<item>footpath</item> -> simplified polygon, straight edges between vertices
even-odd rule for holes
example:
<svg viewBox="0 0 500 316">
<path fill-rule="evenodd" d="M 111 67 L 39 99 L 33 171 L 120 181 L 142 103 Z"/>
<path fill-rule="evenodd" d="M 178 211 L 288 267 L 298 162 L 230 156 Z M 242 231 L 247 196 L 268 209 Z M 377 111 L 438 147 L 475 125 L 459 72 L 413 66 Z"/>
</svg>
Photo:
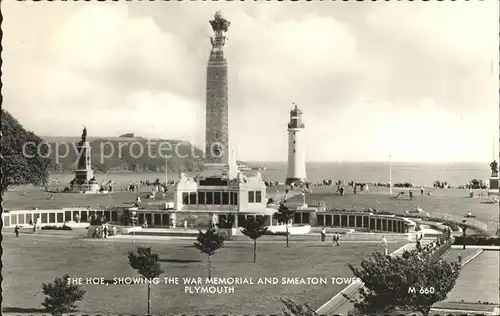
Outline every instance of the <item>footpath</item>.
<svg viewBox="0 0 500 316">
<path fill-rule="evenodd" d="M 134 242 L 163 243 L 167 241 L 170 243 L 181 243 L 192 242 L 196 240 L 196 238 L 190 237 L 182 237 L 174 236 L 176 237 L 158 236 L 136 235 L 135 238 L 130 235 L 118 235 L 116 236 L 112 236 L 106 239 L 98 239 L 88 238 L 85 240 L 92 242 L 92 241 L 99 242 L 124 242 L 129 243 Z M 300 236 L 291 236 L 288 240 L 292 243 L 317 244 L 325 245 L 333 242 L 329 240 L 323 242 L 318 239 L 320 238 L 311 239 L 313 238 L 300 238 Z M 270 236 L 268 238 L 261 237 L 257 243 L 262 244 L 285 243 L 285 236 Z M 345 244 L 354 244 L 358 243 L 369 244 L 381 244 L 380 237 L 376 240 L 341 240 L 340 243 Z M 243 235 L 244 238 L 227 241 L 224 243 L 254 243 L 251 239 Z M 403 243 L 402 241 L 392 240 L 388 240 L 389 244 L 398 243 Z"/>
<path fill-rule="evenodd" d="M 434 313 L 459 314 L 467 313 L 471 314 L 500 315 L 500 299 L 499 295 L 500 279 L 499 261 L 500 257 L 500 251 L 481 249 L 477 247 L 467 246 L 465 250 L 461 249 L 452 249 L 445 260 L 455 260 L 460 252 L 463 259 L 462 266 L 462 270 L 454 288 L 450 292 L 445 300 L 434 305 L 430 312 Z"/>
</svg>

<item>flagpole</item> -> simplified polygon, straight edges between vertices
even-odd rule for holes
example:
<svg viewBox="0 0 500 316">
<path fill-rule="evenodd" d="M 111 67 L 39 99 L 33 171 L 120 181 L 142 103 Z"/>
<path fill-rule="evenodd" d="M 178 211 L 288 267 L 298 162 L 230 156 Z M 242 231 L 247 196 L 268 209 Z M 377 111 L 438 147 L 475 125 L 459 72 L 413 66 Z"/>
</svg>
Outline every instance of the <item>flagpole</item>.
<svg viewBox="0 0 500 316">
<path fill-rule="evenodd" d="M 493 159 L 495 162 L 496 158 L 495 145 L 496 140 L 494 136 L 493 140 L 492 149 Z"/>
<path fill-rule="evenodd" d="M 393 186 L 392 181 L 392 162 L 391 155 L 389 155 L 389 190 L 390 188 L 389 192 L 391 196 L 392 194 L 392 184 Z"/>
<path fill-rule="evenodd" d="M 169 186 L 168 185 L 168 168 L 167 157 L 165 157 L 165 187 Z"/>
</svg>

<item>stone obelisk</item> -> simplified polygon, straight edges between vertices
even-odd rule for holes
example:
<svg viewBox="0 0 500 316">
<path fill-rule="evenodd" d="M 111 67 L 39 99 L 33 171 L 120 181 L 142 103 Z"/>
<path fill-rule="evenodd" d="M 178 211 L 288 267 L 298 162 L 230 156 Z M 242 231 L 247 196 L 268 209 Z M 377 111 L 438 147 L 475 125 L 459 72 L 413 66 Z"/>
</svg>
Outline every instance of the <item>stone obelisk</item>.
<svg viewBox="0 0 500 316">
<path fill-rule="evenodd" d="M 75 178 L 77 184 L 88 184 L 93 177 L 93 171 L 91 168 L 91 148 L 90 143 L 86 140 L 87 133 L 87 129 L 84 127 L 81 140 L 77 145 L 78 154 L 77 167 L 75 171 Z"/>
<path fill-rule="evenodd" d="M 231 166 L 229 157 L 230 153 L 229 146 L 228 121 L 228 70 L 227 63 L 224 53 L 224 47 L 226 40 L 225 34 L 228 30 L 230 22 L 224 18 L 221 11 L 217 11 L 213 20 L 210 21 L 214 36 L 210 38 L 212 47 L 209 57 L 207 68 L 206 107 L 206 131 L 204 171 L 199 175 L 203 178 L 210 177 L 218 177 L 227 178 L 231 173 L 229 170 Z"/>
<path fill-rule="evenodd" d="M 77 167 L 75 171 L 75 177 L 72 183 L 72 187 L 78 191 L 85 193 L 97 193 L 100 187 L 94 177 L 94 173 L 91 167 L 91 149 L 90 142 L 87 141 L 87 129 L 84 127 L 81 140 L 77 145 L 78 154 L 77 161 Z"/>
</svg>

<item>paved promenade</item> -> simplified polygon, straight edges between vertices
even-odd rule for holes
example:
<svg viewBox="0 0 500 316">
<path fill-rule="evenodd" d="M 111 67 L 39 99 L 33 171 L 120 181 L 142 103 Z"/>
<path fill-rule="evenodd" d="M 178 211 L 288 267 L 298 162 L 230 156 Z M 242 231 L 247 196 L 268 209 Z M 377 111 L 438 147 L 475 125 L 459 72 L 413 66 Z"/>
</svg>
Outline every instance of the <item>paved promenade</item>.
<svg viewBox="0 0 500 316">
<path fill-rule="evenodd" d="M 481 253 L 463 267 L 455 286 L 449 294 L 447 299 L 434 305 L 433 311 L 446 310 L 458 310 L 479 311 L 492 313 L 499 308 L 500 304 L 499 292 L 500 284 L 500 273 L 499 269 L 500 251 L 478 251 Z M 463 263 L 467 263 L 466 258 Z M 485 302 L 492 304 L 484 304 Z"/>
</svg>

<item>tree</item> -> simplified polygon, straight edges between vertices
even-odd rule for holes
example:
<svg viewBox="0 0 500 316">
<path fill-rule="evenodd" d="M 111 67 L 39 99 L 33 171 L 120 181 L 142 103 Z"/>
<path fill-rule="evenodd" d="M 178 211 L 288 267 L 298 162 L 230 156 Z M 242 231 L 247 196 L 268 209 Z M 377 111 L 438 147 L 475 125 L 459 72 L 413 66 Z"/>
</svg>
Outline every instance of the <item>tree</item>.
<svg viewBox="0 0 500 316">
<path fill-rule="evenodd" d="M 54 283 L 42 284 L 42 290 L 44 295 L 46 296 L 42 305 L 53 315 L 71 312 L 76 308 L 76 302 L 81 301 L 85 293 L 85 291 L 75 284 L 69 284 L 70 276 L 67 274 L 63 276 L 55 278 Z"/>
<path fill-rule="evenodd" d="M 473 215 L 469 213 L 469 214 L 465 216 L 462 220 L 462 221 L 463 222 L 458 224 L 461 229 L 462 229 L 463 244 L 463 248 L 465 251 L 466 247 L 466 232 L 469 227 L 470 227 L 467 223 L 469 219 L 477 217 Z"/>
<path fill-rule="evenodd" d="M 461 266 L 458 262 L 447 263 L 447 262 L 438 257 L 432 257 L 427 260 L 425 275 L 426 279 L 418 279 L 412 286 L 419 290 L 419 293 L 415 293 L 411 295 L 403 302 L 402 307 L 408 310 L 415 310 L 420 312 L 424 315 L 428 315 L 432 306 L 436 303 L 445 300 L 448 294 L 453 288 L 459 275 Z"/>
<path fill-rule="evenodd" d="M 429 313 L 430 309 L 435 303 L 444 300 L 453 287 L 459 274 L 460 266 L 457 262 L 448 263 L 442 260 L 440 256 L 427 256 L 423 259 L 411 252 L 408 258 L 385 256 L 379 253 L 374 253 L 372 258 L 362 260 L 360 267 L 354 267 L 348 264 L 353 274 L 364 282 L 364 287 L 359 290 L 360 300 L 356 300 L 354 306 L 363 314 L 384 314 L 403 310 L 418 311 L 425 315 Z"/>
<path fill-rule="evenodd" d="M 148 292 L 147 290 L 148 299 L 147 312 L 150 316 L 151 306 L 151 288 L 152 280 L 159 277 L 164 271 L 161 269 L 159 256 L 157 253 L 153 253 L 151 247 L 145 247 L 137 246 L 137 253 L 131 252 L 128 253 L 128 259 L 129 265 L 141 275 L 145 279 L 148 286 Z"/>
<path fill-rule="evenodd" d="M 30 184 L 38 186 L 48 184 L 50 158 L 47 160 L 49 148 L 48 144 L 44 144 L 43 140 L 37 136 L 32 132 L 25 130 L 19 122 L 7 111 L 1 110 L 1 130 L 2 134 L 1 143 L 3 159 L 2 167 L 3 171 L 1 194 L 5 192 L 9 186 Z"/>
<path fill-rule="evenodd" d="M 285 298 L 280 299 L 285 306 L 285 308 L 283 308 L 283 314 L 286 316 L 318 316 L 314 309 L 313 309 L 307 304 L 298 304 L 293 301 L 293 300 Z"/>
<path fill-rule="evenodd" d="M 252 218 L 245 221 L 244 228 L 244 229 L 240 231 L 245 235 L 252 239 L 254 241 L 253 254 L 253 262 L 256 262 L 256 251 L 257 239 L 264 235 L 267 231 L 268 229 L 265 225 L 265 223 L 268 217 L 266 216 L 261 218 L 257 219 Z"/>
<path fill-rule="evenodd" d="M 291 219 L 293 219 L 295 212 L 296 211 L 285 206 L 283 201 L 283 203 L 280 203 L 280 205 L 277 212 L 273 214 L 273 217 L 279 222 L 281 222 L 285 224 L 286 228 L 286 247 L 289 247 L 289 236 L 288 223 L 289 223 Z"/>
<path fill-rule="evenodd" d="M 224 236 L 215 228 L 208 228 L 205 232 L 199 231 L 198 235 L 197 240 L 194 245 L 200 252 L 208 256 L 208 278 L 211 279 L 211 273 L 212 275 L 211 266 L 211 256 L 215 254 L 215 252 L 223 246 L 224 240 Z"/>
</svg>

